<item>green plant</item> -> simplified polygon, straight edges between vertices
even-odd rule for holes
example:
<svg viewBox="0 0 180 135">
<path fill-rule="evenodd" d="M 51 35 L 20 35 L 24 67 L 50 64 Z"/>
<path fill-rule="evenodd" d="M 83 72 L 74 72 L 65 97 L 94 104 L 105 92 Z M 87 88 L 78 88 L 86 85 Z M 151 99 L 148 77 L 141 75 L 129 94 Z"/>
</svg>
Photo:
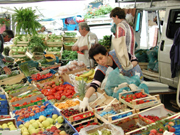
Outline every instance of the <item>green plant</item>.
<svg viewBox="0 0 180 135">
<path fill-rule="evenodd" d="M 24 8 L 26 9 L 21 8 L 19 9 L 15 8 L 15 14 L 13 14 L 13 21 L 17 23 L 16 26 L 16 30 L 17 34 L 20 34 L 20 32 L 23 32 L 30 35 L 34 35 L 37 34 L 36 28 L 37 29 L 41 27 L 41 25 L 36 19 L 39 17 L 36 15 L 35 14 L 36 11 L 34 10 L 31 9 L 33 8 Z"/>
<path fill-rule="evenodd" d="M 94 8 L 90 7 L 87 12 L 85 16 L 84 15 L 84 19 L 93 18 L 94 18 L 101 15 L 105 15 L 111 12 L 112 8 L 110 5 L 106 5 L 102 6 L 97 7 L 99 8 Z"/>
<path fill-rule="evenodd" d="M 102 37 L 104 38 L 99 40 L 99 44 L 103 45 L 106 49 L 110 49 L 111 45 L 111 36 L 107 35 L 106 35 Z"/>
</svg>

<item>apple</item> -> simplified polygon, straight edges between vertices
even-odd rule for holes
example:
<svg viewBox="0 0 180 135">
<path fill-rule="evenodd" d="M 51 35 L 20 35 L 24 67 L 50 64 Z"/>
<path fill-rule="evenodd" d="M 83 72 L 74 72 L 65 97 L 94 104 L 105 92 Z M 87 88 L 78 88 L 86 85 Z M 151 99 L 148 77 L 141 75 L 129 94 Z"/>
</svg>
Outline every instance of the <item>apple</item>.
<svg viewBox="0 0 180 135">
<path fill-rule="evenodd" d="M 42 115 L 39 117 L 39 121 L 41 122 L 46 120 L 46 117 Z"/>
<path fill-rule="evenodd" d="M 36 120 L 33 119 L 29 121 L 32 125 Z"/>
<path fill-rule="evenodd" d="M 27 131 L 26 131 L 21 134 L 23 135 L 29 135 L 31 134 Z"/>
<path fill-rule="evenodd" d="M 51 125 L 49 121 L 47 120 L 46 120 L 42 122 L 42 125 L 46 128 Z"/>
<path fill-rule="evenodd" d="M 54 122 L 54 120 L 52 118 L 48 118 L 45 120 L 48 120 L 52 125 Z"/>
<path fill-rule="evenodd" d="M 27 122 L 23 125 L 27 128 L 28 128 L 30 124 L 30 122 Z"/>
<path fill-rule="evenodd" d="M 59 116 L 57 119 L 57 120 L 59 124 L 63 123 L 64 119 L 62 116 Z"/>
<path fill-rule="evenodd" d="M 66 132 L 64 131 L 62 131 L 58 134 L 61 135 L 66 135 Z"/>
<path fill-rule="evenodd" d="M 52 117 L 54 120 L 59 117 L 58 116 L 57 114 L 53 114 Z"/>
<path fill-rule="evenodd" d="M 37 129 L 38 127 L 39 129 L 39 124 L 37 122 L 34 122 L 33 124 L 32 122 L 32 126 Z"/>
<path fill-rule="evenodd" d="M 25 125 L 21 124 L 20 123 L 19 128 L 21 128 Z"/>
</svg>

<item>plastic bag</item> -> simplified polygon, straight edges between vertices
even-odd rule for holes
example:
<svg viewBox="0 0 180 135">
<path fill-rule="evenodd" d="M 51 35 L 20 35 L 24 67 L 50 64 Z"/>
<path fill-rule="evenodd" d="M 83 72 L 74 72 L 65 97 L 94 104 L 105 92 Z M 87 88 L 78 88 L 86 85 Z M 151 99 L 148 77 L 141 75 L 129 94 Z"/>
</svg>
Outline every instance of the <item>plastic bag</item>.
<svg viewBox="0 0 180 135">
<path fill-rule="evenodd" d="M 141 78 L 137 75 L 133 75 L 135 76 L 129 77 L 125 76 L 126 80 L 128 80 L 128 84 L 136 84 L 134 85 L 139 86 L 141 82 L 140 79 Z"/>
<path fill-rule="evenodd" d="M 139 86 L 138 89 L 144 89 L 144 91 L 145 93 L 149 94 L 149 89 L 147 85 L 146 84 L 142 82 Z"/>
<path fill-rule="evenodd" d="M 101 89 L 104 90 L 107 82 L 108 76 L 111 71 L 113 71 L 113 68 L 109 67 L 107 68 L 109 69 L 107 69 L 105 77 L 101 85 Z"/>
<path fill-rule="evenodd" d="M 125 91 L 131 91 L 129 87 L 123 87 L 125 88 L 121 88 L 116 92 L 114 92 L 112 96 L 115 98 L 119 100 L 119 93 L 121 93 Z"/>
<path fill-rule="evenodd" d="M 111 131 L 111 135 L 124 135 L 124 132 L 121 127 L 116 126 L 112 124 L 104 124 L 102 125 L 90 125 L 86 127 L 81 129 L 79 133 L 79 135 L 88 135 L 88 133 L 87 132 L 91 130 L 93 130 L 99 127 L 105 127 L 103 128 L 108 127 L 110 127 Z"/>
<path fill-rule="evenodd" d="M 107 81 L 105 88 L 105 91 L 108 96 L 112 96 L 113 94 L 114 88 L 118 86 L 120 84 L 126 82 L 128 82 L 126 78 L 121 74 L 120 75 L 119 70 L 117 67 L 116 69 L 110 72 L 108 76 Z"/>
</svg>

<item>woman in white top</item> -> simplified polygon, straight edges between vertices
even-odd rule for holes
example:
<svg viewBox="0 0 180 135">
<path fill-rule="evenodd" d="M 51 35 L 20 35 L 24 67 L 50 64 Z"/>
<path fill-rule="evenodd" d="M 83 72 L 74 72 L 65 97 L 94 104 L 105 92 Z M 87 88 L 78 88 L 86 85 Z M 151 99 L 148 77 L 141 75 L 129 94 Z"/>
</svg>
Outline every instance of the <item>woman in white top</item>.
<svg viewBox="0 0 180 135">
<path fill-rule="evenodd" d="M 78 61 L 83 61 L 88 68 L 90 65 L 89 57 L 88 52 L 88 51 L 91 47 L 91 43 L 89 42 L 94 41 L 94 43 L 98 43 L 98 39 L 96 35 L 97 34 L 95 34 L 91 32 L 90 33 L 90 29 L 86 22 L 82 22 L 80 23 L 79 24 L 79 32 L 81 35 L 73 46 L 72 49 L 72 51 L 78 51 Z"/>
</svg>

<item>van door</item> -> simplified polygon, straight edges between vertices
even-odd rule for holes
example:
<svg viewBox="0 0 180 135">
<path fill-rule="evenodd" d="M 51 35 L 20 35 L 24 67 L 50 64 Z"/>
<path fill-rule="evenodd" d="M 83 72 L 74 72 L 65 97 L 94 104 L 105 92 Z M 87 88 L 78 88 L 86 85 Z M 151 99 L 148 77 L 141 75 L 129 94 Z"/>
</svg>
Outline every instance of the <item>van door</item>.
<svg viewBox="0 0 180 135">
<path fill-rule="evenodd" d="M 180 7 L 178 6 L 176 6 L 171 7 L 167 7 L 166 10 L 166 14 L 164 20 L 163 26 L 162 29 L 162 34 L 160 43 L 159 47 L 158 58 L 159 66 L 160 82 L 168 84 L 168 85 L 176 88 L 177 86 L 178 80 L 177 76 L 176 78 L 171 78 L 171 66 L 170 53 L 171 47 L 173 43 L 174 34 L 178 27 L 180 27 Z"/>
</svg>

